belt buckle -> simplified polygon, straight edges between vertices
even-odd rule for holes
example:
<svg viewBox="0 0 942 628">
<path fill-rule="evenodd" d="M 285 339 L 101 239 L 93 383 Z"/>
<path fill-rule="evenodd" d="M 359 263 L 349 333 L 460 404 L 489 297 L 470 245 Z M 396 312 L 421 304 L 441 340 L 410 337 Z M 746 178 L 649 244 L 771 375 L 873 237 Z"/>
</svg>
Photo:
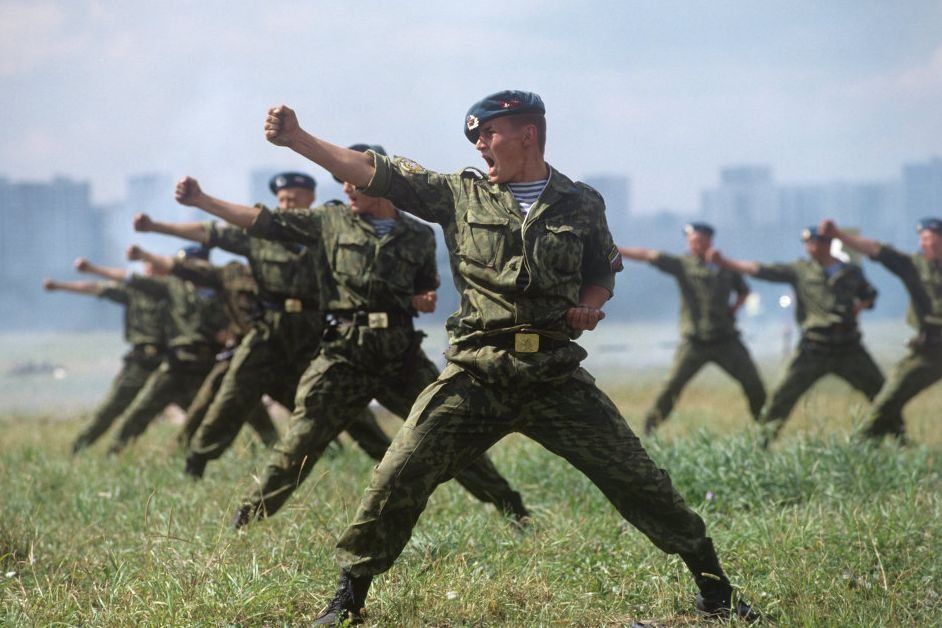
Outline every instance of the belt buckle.
<svg viewBox="0 0 942 628">
<path fill-rule="evenodd" d="M 389 318 L 387 312 L 370 312 L 368 315 L 368 327 L 371 329 L 384 329 L 389 327 Z"/>
<path fill-rule="evenodd" d="M 519 332 L 514 334 L 514 353 L 534 353 L 539 351 L 540 345 L 540 334 Z"/>
<path fill-rule="evenodd" d="M 292 298 L 287 298 L 284 302 L 284 311 L 287 313 L 298 313 L 303 311 L 303 304 L 300 299 Z"/>
</svg>

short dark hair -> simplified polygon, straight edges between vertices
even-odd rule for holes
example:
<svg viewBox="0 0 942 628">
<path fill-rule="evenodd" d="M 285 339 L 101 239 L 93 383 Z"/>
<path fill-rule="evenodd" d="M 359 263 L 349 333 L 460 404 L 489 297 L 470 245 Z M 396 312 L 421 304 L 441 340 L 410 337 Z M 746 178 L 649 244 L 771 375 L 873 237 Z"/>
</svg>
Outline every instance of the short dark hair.
<svg viewBox="0 0 942 628">
<path fill-rule="evenodd" d="M 508 116 L 508 120 L 512 122 L 517 129 L 531 124 L 535 126 L 537 133 L 538 146 L 541 154 L 545 153 L 546 137 L 546 120 L 544 115 L 539 113 L 523 113 Z"/>
</svg>

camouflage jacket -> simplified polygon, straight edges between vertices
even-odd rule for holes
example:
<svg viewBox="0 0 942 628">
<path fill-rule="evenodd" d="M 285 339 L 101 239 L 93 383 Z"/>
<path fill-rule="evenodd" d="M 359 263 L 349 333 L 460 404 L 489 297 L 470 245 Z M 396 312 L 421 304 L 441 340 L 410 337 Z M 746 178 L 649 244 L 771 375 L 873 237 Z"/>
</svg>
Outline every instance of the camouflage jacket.
<svg viewBox="0 0 942 628">
<path fill-rule="evenodd" d="M 870 307 L 877 297 L 877 291 L 866 279 L 860 266 L 852 263 L 844 263 L 830 278 L 821 265 L 811 259 L 802 259 L 791 263 L 760 265 L 755 277 L 763 280 L 791 284 L 795 292 L 796 302 L 796 319 L 802 330 L 804 338 L 820 342 L 843 342 L 859 338 L 860 334 L 857 325 L 857 309 L 862 305 Z"/>
<path fill-rule="evenodd" d="M 230 336 L 237 341 L 251 330 L 253 318 L 258 315 L 257 286 L 248 267 L 240 262 L 232 261 L 221 267 L 213 265 L 201 259 L 186 259 L 174 258 L 173 274 L 198 286 L 214 289 L 222 296 L 224 309 L 228 320 Z"/>
<path fill-rule="evenodd" d="M 903 282 L 910 296 L 910 306 L 907 318 L 909 324 L 918 329 L 923 330 L 927 327 L 942 328 L 942 264 L 929 262 L 922 253 L 907 255 L 884 243 L 880 249 L 875 259 L 900 278 Z"/>
<path fill-rule="evenodd" d="M 582 285 L 593 284 L 614 291 L 614 273 L 621 269 L 621 260 L 607 227 L 602 197 L 589 186 L 574 182 L 553 169 L 546 188 L 524 218 L 517 203 L 507 186 L 491 184 L 478 170 L 469 168 L 457 174 L 442 174 L 426 170 L 409 160 L 375 155 L 376 172 L 364 193 L 389 198 L 395 205 L 423 219 L 442 225 L 453 275 L 460 297 L 460 309 L 447 320 L 450 342 L 457 344 L 497 332 L 538 330 L 562 337 L 575 337 L 579 334 L 565 324 L 566 311 L 579 303 Z"/>
<path fill-rule="evenodd" d="M 208 236 L 206 244 L 246 257 L 257 285 L 259 297 L 264 303 L 283 303 L 288 297 L 303 301 L 305 311 L 323 311 L 326 300 L 323 250 L 320 241 L 311 241 L 303 245 L 295 242 L 277 242 L 255 237 L 240 228 L 210 222 L 206 225 Z M 290 214 L 297 210 L 274 212 Z M 262 204 L 257 206 L 267 210 Z"/>
<path fill-rule="evenodd" d="M 328 311 L 388 311 L 412 314 L 411 298 L 414 294 L 436 289 L 440 282 L 435 261 L 435 236 L 429 227 L 402 213 L 389 233 L 380 237 L 369 222 L 358 217 L 344 203 L 332 202 L 318 208 L 275 213 L 263 208 L 249 232 L 258 236 L 302 243 L 322 243 L 332 278 Z"/>
<path fill-rule="evenodd" d="M 741 274 L 709 264 L 697 256 L 689 254 L 677 256 L 660 252 L 651 263 L 656 268 L 671 275 L 676 279 L 681 295 L 680 326 L 681 334 L 685 337 L 706 341 L 721 340 L 738 335 L 735 318 L 731 311 L 730 295 L 734 292 L 740 295 L 749 294 L 749 289 Z"/>
<path fill-rule="evenodd" d="M 219 346 L 215 336 L 228 325 L 219 293 L 211 288 L 198 288 L 192 283 L 173 276 L 161 277 L 147 277 L 133 274 L 127 283 L 130 287 L 167 301 L 171 326 L 168 344 L 170 349 L 193 348 L 213 350 Z"/>
<path fill-rule="evenodd" d="M 110 281 L 99 284 L 98 296 L 121 304 L 125 306 L 124 323 L 124 337 L 131 345 L 151 345 L 161 349 L 166 348 L 170 324 L 167 304 L 164 299 L 154 297 L 146 292 L 133 289 L 125 282 Z"/>
<path fill-rule="evenodd" d="M 449 377 L 461 370 L 471 371 L 480 381 L 510 390 L 518 386 L 539 385 L 574 377 L 591 382 L 593 378 L 578 366 L 587 354 L 578 344 L 567 341 L 580 335 L 564 320 L 569 309 L 579 304 L 583 286 L 593 284 L 614 292 L 614 274 L 622 268 L 621 258 L 607 228 L 602 197 L 588 185 L 574 182 L 552 168 L 546 187 L 524 217 L 508 186 L 491 184 L 481 172 L 471 167 L 453 175 L 427 171 L 413 161 L 399 157 L 392 159 L 373 153 L 376 170 L 364 193 L 384 197 L 418 217 L 442 225 L 453 277 L 460 296 L 459 310 L 450 316 L 446 324 L 451 345 L 445 355 L 450 364 L 441 377 Z M 516 351 L 516 340 L 524 338 L 528 351 Z"/>
</svg>

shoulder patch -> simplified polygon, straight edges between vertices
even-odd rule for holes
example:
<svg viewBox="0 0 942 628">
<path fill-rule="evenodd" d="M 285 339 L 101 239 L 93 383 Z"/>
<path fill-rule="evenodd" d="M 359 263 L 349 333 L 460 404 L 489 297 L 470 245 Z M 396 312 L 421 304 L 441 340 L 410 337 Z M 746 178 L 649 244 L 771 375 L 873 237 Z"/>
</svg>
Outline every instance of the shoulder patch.
<svg viewBox="0 0 942 628">
<path fill-rule="evenodd" d="M 410 159 L 402 157 L 395 157 L 396 164 L 403 170 L 410 173 L 417 174 L 425 172 L 425 168 L 416 162 Z"/>
<path fill-rule="evenodd" d="M 460 176 L 464 178 L 476 180 L 485 180 L 486 178 L 483 172 L 477 168 L 471 167 L 467 167 L 461 171 Z"/>
</svg>

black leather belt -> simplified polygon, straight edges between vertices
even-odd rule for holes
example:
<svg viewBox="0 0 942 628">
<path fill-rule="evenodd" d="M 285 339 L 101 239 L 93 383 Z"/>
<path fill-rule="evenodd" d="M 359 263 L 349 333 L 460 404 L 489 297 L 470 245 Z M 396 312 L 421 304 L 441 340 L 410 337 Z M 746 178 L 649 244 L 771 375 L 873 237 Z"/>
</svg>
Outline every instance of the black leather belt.
<svg viewBox="0 0 942 628">
<path fill-rule="evenodd" d="M 467 341 L 467 344 L 479 346 L 489 346 L 506 350 L 516 353 L 532 353 L 550 351 L 566 347 L 571 341 L 551 337 L 533 332 L 515 332 L 483 336 Z"/>
<path fill-rule="evenodd" d="M 412 327 L 413 323 L 413 314 L 400 311 L 377 312 L 357 311 L 333 311 L 329 315 L 339 323 L 358 326 L 366 326 L 372 329 L 379 329 L 393 327 Z"/>
<path fill-rule="evenodd" d="M 272 311 L 290 313 L 299 313 L 305 311 L 315 311 L 319 309 L 316 303 L 311 301 L 292 297 L 287 297 L 276 300 L 271 300 L 259 298 L 258 303 L 264 309 Z"/>
</svg>

